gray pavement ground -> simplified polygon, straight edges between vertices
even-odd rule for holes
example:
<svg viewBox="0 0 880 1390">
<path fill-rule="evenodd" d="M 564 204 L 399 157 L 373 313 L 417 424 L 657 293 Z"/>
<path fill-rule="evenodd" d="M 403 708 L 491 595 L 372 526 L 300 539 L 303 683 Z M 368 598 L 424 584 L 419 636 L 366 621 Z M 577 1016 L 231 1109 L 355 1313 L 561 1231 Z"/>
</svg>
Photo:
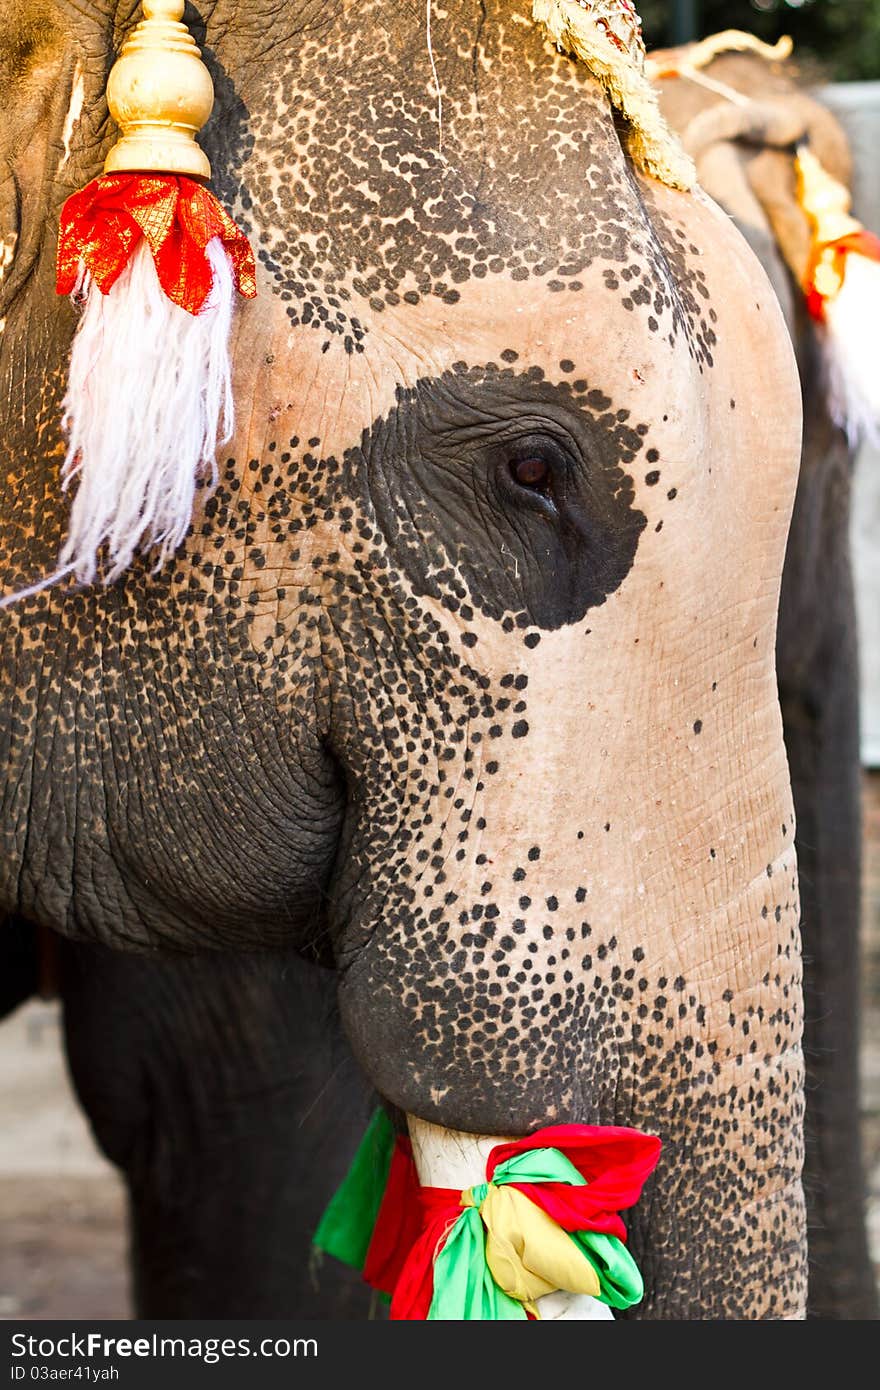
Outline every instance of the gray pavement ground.
<svg viewBox="0 0 880 1390">
<path fill-rule="evenodd" d="M 57 1006 L 35 1000 L 0 1025 L 0 1319 L 123 1319 L 131 1317 L 126 1264 L 125 1197 L 116 1171 L 99 1154 L 70 1087 L 64 1064 Z M 868 1220 L 872 1252 L 880 1288 L 880 771 L 864 775 L 865 859 L 863 905 L 863 950 L 864 966 L 862 1094 L 864 1149 L 869 1178 Z"/>
<path fill-rule="evenodd" d="M 58 1006 L 35 1000 L 0 1024 L 0 1319 L 47 1319 L 130 1318 L 127 1281 L 124 1189 L 115 1170 L 99 1153 L 70 1086 L 64 1063 Z"/>
</svg>

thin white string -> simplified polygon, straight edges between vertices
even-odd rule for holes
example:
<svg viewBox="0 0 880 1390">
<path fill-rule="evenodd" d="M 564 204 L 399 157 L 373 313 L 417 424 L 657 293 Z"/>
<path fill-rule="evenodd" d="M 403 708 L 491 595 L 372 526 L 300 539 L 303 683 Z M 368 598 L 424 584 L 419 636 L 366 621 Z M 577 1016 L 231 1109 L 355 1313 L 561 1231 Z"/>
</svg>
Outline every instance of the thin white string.
<svg viewBox="0 0 880 1390">
<path fill-rule="evenodd" d="M 0 599 L 0 610 L 4 609 L 21 600 L 35 595 L 56 584 L 62 579 L 73 572 L 76 564 L 71 563 L 57 570 L 50 575 L 26 588 L 12 592 Z"/>
<path fill-rule="evenodd" d="M 442 94 L 432 46 L 432 0 L 426 0 L 426 30 L 427 48 L 437 99 L 438 147 L 438 154 L 442 155 L 443 139 L 443 117 Z"/>
</svg>

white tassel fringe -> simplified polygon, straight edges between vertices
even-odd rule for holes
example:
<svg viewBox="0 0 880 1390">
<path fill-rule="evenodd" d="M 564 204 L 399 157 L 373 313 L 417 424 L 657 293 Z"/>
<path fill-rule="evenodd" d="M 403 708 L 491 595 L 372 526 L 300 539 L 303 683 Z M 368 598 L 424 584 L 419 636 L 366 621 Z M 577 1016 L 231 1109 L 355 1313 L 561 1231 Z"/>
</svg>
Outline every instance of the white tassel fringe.
<svg viewBox="0 0 880 1390">
<path fill-rule="evenodd" d="M 827 303 L 825 311 L 825 361 L 829 410 L 836 424 L 846 432 L 850 447 L 856 447 L 862 440 L 880 446 L 880 365 L 878 361 L 877 347 L 880 330 L 880 263 L 856 253 L 850 253 L 846 259 L 844 282 L 837 296 Z"/>
<path fill-rule="evenodd" d="M 213 272 L 213 289 L 201 313 L 194 316 L 173 303 L 162 291 L 148 245 L 143 241 L 107 296 L 85 275 L 75 297 L 85 296 L 85 308 L 73 342 L 63 424 L 69 440 L 62 473 L 64 489 L 77 480 L 68 534 L 58 564 L 83 583 L 93 583 L 98 572 L 106 584 L 119 578 L 139 551 L 157 550 L 157 570 L 183 542 L 191 522 L 197 478 L 209 476 L 213 487 L 217 481 L 216 448 L 232 438 L 233 405 L 228 344 L 235 291 L 231 267 L 220 239 L 213 239 L 206 250 Z"/>
</svg>

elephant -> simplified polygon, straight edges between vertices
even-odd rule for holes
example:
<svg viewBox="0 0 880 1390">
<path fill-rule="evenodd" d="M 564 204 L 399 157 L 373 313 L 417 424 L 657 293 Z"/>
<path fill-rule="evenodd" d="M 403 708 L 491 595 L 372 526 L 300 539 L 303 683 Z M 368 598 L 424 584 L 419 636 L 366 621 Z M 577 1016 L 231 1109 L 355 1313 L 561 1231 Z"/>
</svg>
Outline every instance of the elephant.
<svg viewBox="0 0 880 1390">
<path fill-rule="evenodd" d="M 243 957 L 251 988 L 234 998 L 232 986 L 243 960 L 217 952 L 155 961 L 69 941 L 56 945 L 71 1072 L 103 1150 L 120 1167 L 130 1188 L 134 1298 L 140 1316 L 284 1316 L 292 1309 L 322 1317 L 379 1316 L 383 1310 L 341 1265 L 318 1267 L 308 1248 L 315 1221 L 360 1136 L 371 1091 L 349 1055 L 332 1006 L 332 973 L 293 954 Z M 754 107 L 749 109 L 752 147 L 717 138 L 704 113 L 725 102 L 716 91 L 678 80 L 662 86 L 664 112 L 696 155 L 702 187 L 729 213 L 758 256 L 781 302 L 796 349 L 806 416 L 799 478 L 783 572 L 775 658 L 797 821 L 795 844 L 800 867 L 805 989 L 806 1130 L 804 1181 L 808 1215 L 809 1317 L 829 1319 L 876 1317 L 876 1297 L 858 1194 L 864 1190 L 858 1126 L 858 1051 L 859 823 L 857 657 L 848 541 L 849 487 L 854 454 L 829 418 L 820 376 L 817 337 L 798 288 L 806 227 L 797 206 L 788 151 L 774 152 L 754 135 Z M 842 132 L 825 108 L 796 90 L 797 72 L 748 52 L 713 59 L 707 74 L 760 101 L 772 95 L 784 110 L 798 110 L 825 164 L 844 182 L 850 175 Z M 36 952 L 23 932 L 7 935 L 7 983 L 27 978 L 22 995 L 36 988 Z M 241 1102 L 259 1076 L 258 1096 L 282 1086 L 290 1099 L 263 1136 Z M 296 1048 L 274 1045 L 314 1000 L 319 1004 L 305 1072 Z M 319 1104 L 332 1125 L 332 1143 L 310 1151 L 305 1131 Z M 234 1145 L 214 1121 L 217 1108 L 236 1120 L 246 1138 Z M 652 54 L 655 63 L 675 66 L 682 52 Z M 190 997 L 200 999 L 198 1031 L 190 1027 Z M 243 1217 L 240 1231 L 230 1229 L 229 1206 Z M 222 1168 L 212 1146 L 222 1143 Z"/>
<path fill-rule="evenodd" d="M 260 292 L 234 328 L 237 432 L 180 552 L 157 573 L 145 557 L 114 585 L 48 587 L 3 611 L 3 796 L 0 913 L 61 936 L 71 1055 L 95 1055 L 113 995 L 100 989 L 105 968 L 177 993 L 165 1046 L 217 1032 L 241 994 L 279 998 L 277 1035 L 241 1026 L 237 1076 L 284 1052 L 293 1086 L 244 1093 L 241 1115 L 195 1101 L 192 1112 L 239 1165 L 271 1099 L 302 1105 L 329 990 L 354 1057 L 355 1111 L 371 1089 L 398 1115 L 467 1134 L 515 1136 L 554 1122 L 636 1125 L 662 1138 L 661 1164 L 627 1226 L 646 1284 L 636 1318 L 800 1319 L 806 1312 L 803 1007 L 794 807 L 775 674 L 776 613 L 800 454 L 801 404 L 795 357 L 775 291 L 739 232 L 702 191 L 675 192 L 635 168 L 600 84 L 501 0 L 452 0 L 427 37 L 423 18 L 385 4 L 277 7 L 262 0 L 215 0 L 192 25 L 213 71 L 219 104 L 204 139 L 220 189 L 257 247 Z M 112 51 L 133 20 L 132 4 L 35 0 L 3 13 L 0 68 L 16 97 L 4 144 L 8 262 L 3 288 L 4 509 L 0 543 L 7 592 L 50 571 L 65 531 L 65 502 L 57 487 L 60 403 L 74 311 L 52 294 L 53 230 L 62 199 L 98 171 L 110 140 L 102 94 Z M 295 1172 L 340 1135 L 318 1088 Z M 136 1137 L 174 1197 L 164 1133 Z M 303 961 L 309 1007 L 283 1007 Z M 208 951 L 216 986 L 204 997 L 197 964 Z"/>
</svg>

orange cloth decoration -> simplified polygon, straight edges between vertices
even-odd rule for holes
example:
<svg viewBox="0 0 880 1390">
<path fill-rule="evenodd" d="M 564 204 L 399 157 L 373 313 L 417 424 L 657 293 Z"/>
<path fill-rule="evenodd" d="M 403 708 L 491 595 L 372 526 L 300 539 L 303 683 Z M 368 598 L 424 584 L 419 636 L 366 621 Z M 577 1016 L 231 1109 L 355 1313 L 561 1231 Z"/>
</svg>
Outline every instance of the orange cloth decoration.
<svg viewBox="0 0 880 1390">
<path fill-rule="evenodd" d="M 256 296 L 255 262 L 248 239 L 209 191 L 191 179 L 166 175 L 113 174 L 100 176 L 67 200 L 61 214 L 57 264 L 57 293 L 70 294 L 77 285 L 84 265 L 102 293 L 107 295 L 143 238 L 148 243 L 161 287 L 169 299 L 193 315 L 201 312 L 212 288 L 213 272 L 204 250 L 214 237 L 220 240 L 228 256 L 236 289 L 247 299 Z"/>
</svg>

